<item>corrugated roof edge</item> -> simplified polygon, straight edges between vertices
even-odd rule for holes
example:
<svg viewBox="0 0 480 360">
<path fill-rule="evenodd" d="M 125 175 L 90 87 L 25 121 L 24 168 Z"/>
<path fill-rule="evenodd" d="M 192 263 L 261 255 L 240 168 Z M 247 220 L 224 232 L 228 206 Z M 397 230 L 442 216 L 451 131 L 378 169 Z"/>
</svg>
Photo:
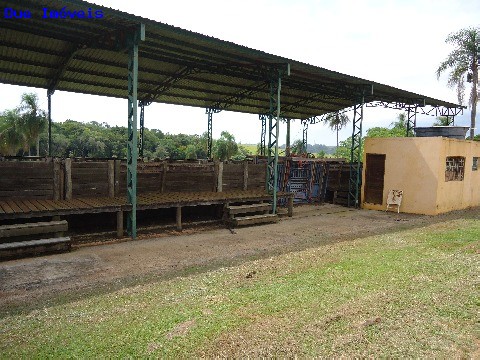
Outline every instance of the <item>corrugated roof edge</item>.
<svg viewBox="0 0 480 360">
<path fill-rule="evenodd" d="M 461 105 L 442 100 L 437 99 L 414 93 L 388 85 L 371 81 L 354 76 L 342 73 L 310 64 L 283 57 L 276 55 L 270 54 L 261 50 L 254 49 L 225 40 L 220 39 L 212 36 L 206 35 L 150 19 L 141 17 L 133 14 L 80 0 L 58 0 L 63 3 L 84 6 L 94 6 L 112 16 L 117 16 L 123 19 L 152 26 L 159 29 L 173 31 L 186 36 L 193 36 L 198 39 L 212 41 L 216 45 L 228 46 L 233 49 L 252 55 L 253 52 L 260 56 L 278 60 L 278 63 L 290 63 L 293 69 L 295 64 L 308 67 L 313 69 L 326 71 L 332 75 L 345 76 L 353 80 L 364 82 L 373 86 L 374 93 L 376 86 L 386 86 L 403 93 L 420 99 L 425 99 L 427 105 L 434 106 L 441 106 L 451 108 L 460 108 L 465 109 L 466 107 Z"/>
</svg>

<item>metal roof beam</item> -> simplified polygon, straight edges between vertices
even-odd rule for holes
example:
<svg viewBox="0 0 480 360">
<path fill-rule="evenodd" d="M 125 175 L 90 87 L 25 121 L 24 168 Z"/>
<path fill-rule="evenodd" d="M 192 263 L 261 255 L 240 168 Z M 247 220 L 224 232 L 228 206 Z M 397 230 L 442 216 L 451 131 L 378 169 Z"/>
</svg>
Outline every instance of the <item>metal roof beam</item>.
<svg viewBox="0 0 480 360">
<path fill-rule="evenodd" d="M 257 85 L 252 85 L 248 88 L 241 91 L 235 94 L 230 95 L 224 99 L 220 100 L 209 106 L 211 108 L 223 110 L 227 109 L 237 102 L 246 98 L 251 98 L 251 96 L 262 91 L 266 91 L 269 87 L 269 83 L 265 82 Z"/>
<path fill-rule="evenodd" d="M 145 97 L 146 98 L 141 100 L 147 105 L 155 101 L 163 94 L 173 87 L 176 83 L 183 79 L 187 78 L 191 74 L 200 71 L 197 67 L 182 67 L 179 71 L 169 76 L 164 82 L 159 85 Z"/>
<path fill-rule="evenodd" d="M 325 104 L 333 105 L 342 106 L 347 100 L 325 94 L 315 94 L 309 97 L 304 98 L 289 106 L 284 106 L 283 108 L 284 112 L 294 111 L 295 110 L 307 106 L 312 103 L 316 101 L 320 101 Z M 351 106 L 351 101 L 348 101 L 348 104 L 345 104 L 345 106 Z M 330 101 L 328 100 L 336 100 L 339 102 Z"/>
<path fill-rule="evenodd" d="M 413 105 L 416 109 L 416 113 L 425 115 L 434 116 L 446 116 L 453 117 L 463 113 L 463 109 L 466 107 L 461 106 L 455 107 L 433 106 L 429 105 L 425 105 L 425 99 L 416 99 L 419 100 L 416 104 L 414 99 L 412 103 L 398 102 L 375 101 L 369 103 L 365 105 L 368 107 L 382 107 L 399 110 L 406 110 L 411 109 Z"/>
<path fill-rule="evenodd" d="M 74 57 L 81 48 L 79 45 L 72 45 L 70 49 L 69 54 L 66 56 L 57 64 L 56 69 L 50 80 L 47 91 L 50 95 L 54 93 L 59 82 L 61 78 L 64 74 L 69 63 Z"/>
</svg>

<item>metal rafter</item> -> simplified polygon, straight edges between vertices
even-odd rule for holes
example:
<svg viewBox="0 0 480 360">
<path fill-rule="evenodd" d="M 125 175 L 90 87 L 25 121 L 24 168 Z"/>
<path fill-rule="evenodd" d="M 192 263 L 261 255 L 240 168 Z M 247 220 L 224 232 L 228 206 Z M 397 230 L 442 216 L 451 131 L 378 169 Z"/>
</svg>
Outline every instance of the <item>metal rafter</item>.
<svg viewBox="0 0 480 360">
<path fill-rule="evenodd" d="M 192 74 L 201 71 L 196 67 L 191 67 L 185 66 L 178 71 L 172 74 L 152 91 L 149 91 L 149 94 L 146 96 L 144 101 L 150 103 L 157 100 L 163 94 L 173 87 L 176 83 Z"/>
<path fill-rule="evenodd" d="M 58 83 L 65 72 L 69 63 L 75 56 L 82 47 L 78 45 L 72 45 L 69 50 L 68 55 L 63 58 L 62 61 L 55 66 L 56 69 L 49 83 L 48 88 L 48 92 L 52 94 L 55 92 Z"/>
<path fill-rule="evenodd" d="M 381 107 L 393 109 L 398 110 L 407 110 L 410 106 L 415 106 L 417 114 L 427 115 L 432 116 L 438 117 L 439 116 L 454 117 L 460 114 L 463 114 L 463 110 L 467 107 L 462 106 L 454 107 L 435 106 L 425 105 L 425 101 L 420 101 L 416 103 L 413 100 L 411 103 L 399 102 L 373 101 L 374 102 L 367 103 L 365 107 Z"/>
<path fill-rule="evenodd" d="M 353 127 L 352 138 L 352 143 L 350 157 L 350 176 L 349 183 L 348 206 L 352 206 L 359 207 L 359 199 L 361 184 L 362 141 L 362 127 L 363 119 L 364 99 L 363 95 L 358 103 L 354 107 Z"/>
<path fill-rule="evenodd" d="M 283 112 L 290 112 L 304 107 L 317 101 L 320 101 L 324 104 L 334 105 L 338 106 L 339 103 L 347 101 L 354 97 L 355 92 L 351 89 L 348 90 L 344 89 L 340 93 L 338 90 L 334 90 L 330 87 L 325 86 L 323 89 L 319 88 L 315 89 L 316 93 L 306 98 L 303 98 L 298 101 L 287 106 L 283 106 Z M 355 90 L 358 92 L 358 89 Z"/>
<path fill-rule="evenodd" d="M 137 231 L 136 222 L 137 188 L 137 160 L 138 156 L 137 139 L 137 115 L 138 67 L 138 50 L 139 42 L 145 39 L 145 28 L 142 23 L 135 32 L 130 33 L 127 41 L 129 49 L 128 58 L 128 127 L 127 150 L 127 201 L 131 206 L 132 210 L 128 213 L 127 220 L 127 231 L 132 238 L 136 238 Z"/>
<path fill-rule="evenodd" d="M 214 103 L 211 107 L 216 109 L 225 110 L 234 105 L 241 100 L 248 98 L 257 93 L 267 90 L 269 86 L 268 82 L 260 83 L 261 84 L 256 83 L 252 84 L 245 89 L 235 94 L 230 95 L 225 98 Z"/>
</svg>

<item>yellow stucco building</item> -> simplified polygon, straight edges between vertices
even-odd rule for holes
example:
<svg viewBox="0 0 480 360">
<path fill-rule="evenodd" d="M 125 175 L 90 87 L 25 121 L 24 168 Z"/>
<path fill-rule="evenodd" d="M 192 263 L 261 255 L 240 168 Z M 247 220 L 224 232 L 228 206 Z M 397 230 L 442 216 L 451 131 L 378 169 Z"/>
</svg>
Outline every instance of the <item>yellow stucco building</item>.
<svg viewBox="0 0 480 360">
<path fill-rule="evenodd" d="M 432 215 L 476 206 L 480 206 L 480 142 L 439 137 L 412 137 L 408 138 L 366 138 L 364 149 L 362 188 L 362 207 L 366 209 L 385 210 L 387 197 L 390 190 L 403 190 L 403 198 L 400 208 L 400 212 Z"/>
</svg>

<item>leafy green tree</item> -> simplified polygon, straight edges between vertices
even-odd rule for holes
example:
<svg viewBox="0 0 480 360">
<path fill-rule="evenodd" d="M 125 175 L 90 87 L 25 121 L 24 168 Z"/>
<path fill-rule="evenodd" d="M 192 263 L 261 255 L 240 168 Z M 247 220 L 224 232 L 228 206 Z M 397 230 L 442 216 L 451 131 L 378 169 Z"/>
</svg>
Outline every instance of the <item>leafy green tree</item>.
<svg viewBox="0 0 480 360">
<path fill-rule="evenodd" d="M 474 133 L 477 103 L 479 94 L 478 89 L 479 80 L 478 71 L 479 60 L 478 53 L 480 46 L 480 27 L 470 27 L 451 34 L 447 37 L 446 42 L 453 45 L 454 49 L 440 65 L 436 71 L 437 79 L 444 72 L 450 69 L 447 85 L 452 88 L 456 88 L 459 103 L 463 104 L 465 89 L 465 81 L 472 83 L 470 94 L 469 104 L 471 108 L 471 120 L 470 139 L 474 140 Z"/>
<path fill-rule="evenodd" d="M 327 155 L 325 151 L 321 150 L 320 152 L 316 154 L 316 158 L 324 159 L 326 156 Z M 337 147 L 338 149 L 338 145 L 337 143 Z"/>
<path fill-rule="evenodd" d="M 397 118 L 397 121 L 391 123 L 389 128 L 381 127 L 374 127 L 367 130 L 366 137 L 403 137 L 406 135 L 407 123 L 406 117 L 404 113 L 400 113 Z"/>
<path fill-rule="evenodd" d="M 347 160 L 348 161 L 350 161 L 351 155 L 352 137 L 350 137 L 343 141 L 340 141 L 339 146 L 336 151 L 334 155 L 338 158 L 343 158 Z"/>
<path fill-rule="evenodd" d="M 238 146 L 235 140 L 234 136 L 226 131 L 222 131 L 219 139 L 214 142 L 213 148 L 214 158 L 221 161 L 228 160 L 234 155 L 238 152 Z"/>
<path fill-rule="evenodd" d="M 449 126 L 449 118 L 445 116 L 438 116 L 433 124 L 433 126 Z"/>
<path fill-rule="evenodd" d="M 291 146 L 291 154 L 294 155 L 299 155 L 305 152 L 304 151 L 303 141 L 299 139 L 296 139 Z"/>
<path fill-rule="evenodd" d="M 196 160 L 197 158 L 196 147 L 194 144 L 190 144 L 186 146 L 185 153 L 185 158 L 188 160 Z"/>
<path fill-rule="evenodd" d="M 19 116 L 18 109 L 4 111 L 0 118 L 0 154 L 7 155 L 16 155 L 20 148 L 23 147 L 24 139 L 20 129 L 19 128 Z"/>
<path fill-rule="evenodd" d="M 331 129 L 332 130 L 336 131 L 336 146 L 338 150 L 339 144 L 339 130 L 343 129 L 348 123 L 350 121 L 348 117 L 345 113 L 336 112 L 334 113 L 330 113 L 327 115 L 325 120 Z"/>
<path fill-rule="evenodd" d="M 152 156 L 153 158 L 162 160 L 167 158 L 169 156 L 168 152 L 163 144 L 159 144 L 156 149 Z"/>
<path fill-rule="evenodd" d="M 253 155 L 248 149 L 241 145 L 238 146 L 238 151 L 235 155 L 231 157 L 232 160 L 239 161 L 243 161 L 247 158 Z"/>
</svg>

